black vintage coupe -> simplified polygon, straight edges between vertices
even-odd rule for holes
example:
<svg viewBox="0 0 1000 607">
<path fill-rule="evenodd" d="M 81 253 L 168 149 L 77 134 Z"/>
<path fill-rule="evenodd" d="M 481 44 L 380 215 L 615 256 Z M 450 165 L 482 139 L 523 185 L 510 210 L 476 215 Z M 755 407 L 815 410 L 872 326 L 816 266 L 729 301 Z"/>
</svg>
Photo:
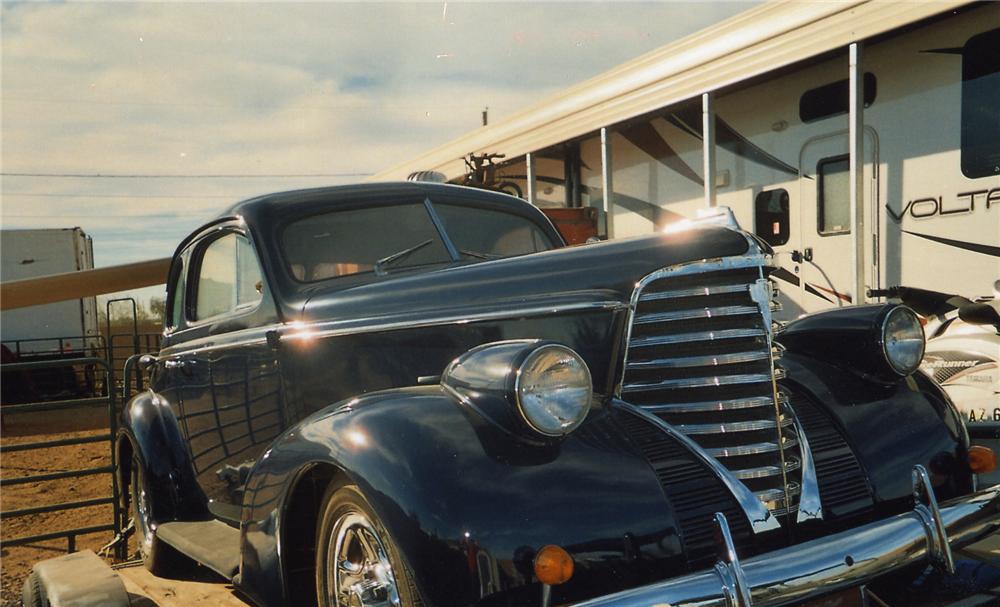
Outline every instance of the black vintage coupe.
<svg viewBox="0 0 1000 607">
<path fill-rule="evenodd" d="M 896 305 L 859 306 L 813 315 L 776 329 L 769 246 L 733 226 L 692 225 L 670 233 L 569 248 L 538 209 L 507 195 L 446 185 L 403 183 L 326 188 L 269 195 L 239 203 L 180 243 L 170 271 L 163 350 L 143 361 L 152 383 L 124 407 L 117 454 L 145 565 L 166 572 L 187 556 L 218 571 L 260 606 L 512 606 L 587 601 L 593 605 L 783 605 L 809 600 L 933 564 L 945 572 L 955 568 L 951 550 L 998 529 L 998 488 L 977 490 L 964 423 L 942 390 L 917 370 L 924 338 L 914 312 Z"/>
</svg>

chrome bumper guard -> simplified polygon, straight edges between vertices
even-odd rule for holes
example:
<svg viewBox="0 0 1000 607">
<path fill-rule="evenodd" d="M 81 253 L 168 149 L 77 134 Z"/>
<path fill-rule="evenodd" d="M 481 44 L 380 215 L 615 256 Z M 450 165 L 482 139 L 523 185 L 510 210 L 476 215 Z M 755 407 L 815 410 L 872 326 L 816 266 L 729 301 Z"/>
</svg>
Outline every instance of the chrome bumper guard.
<svg viewBox="0 0 1000 607">
<path fill-rule="evenodd" d="M 908 565 L 927 562 L 944 571 L 954 573 L 952 547 L 960 548 L 1000 529 L 1000 485 L 949 502 L 939 508 L 926 470 L 918 464 L 913 470 L 914 509 L 909 512 L 825 537 L 753 557 L 741 562 L 736 553 L 725 517 L 720 513 L 715 514 L 716 538 L 720 557 L 713 569 L 578 603 L 576 607 L 746 607 L 779 606 L 806 600 L 867 583 L 878 577 Z"/>
</svg>

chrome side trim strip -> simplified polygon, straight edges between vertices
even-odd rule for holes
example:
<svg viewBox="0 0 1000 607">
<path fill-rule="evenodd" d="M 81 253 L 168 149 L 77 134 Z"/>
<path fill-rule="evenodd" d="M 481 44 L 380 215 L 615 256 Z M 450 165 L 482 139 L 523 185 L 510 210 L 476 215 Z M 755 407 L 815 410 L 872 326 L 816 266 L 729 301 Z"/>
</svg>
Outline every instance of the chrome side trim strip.
<svg viewBox="0 0 1000 607">
<path fill-rule="evenodd" d="M 363 318 L 344 321 L 328 321 L 304 326 L 297 329 L 308 333 L 311 338 L 317 338 L 361 334 L 453 324 L 460 324 L 536 316 L 545 316 L 569 312 L 597 311 L 602 310 L 616 311 L 625 309 L 627 305 L 619 301 L 588 301 L 586 302 L 558 303 L 550 305 L 540 305 L 517 308 L 504 308 L 486 312 L 461 314 L 457 313 L 413 319 L 391 319 Z"/>
<path fill-rule="evenodd" d="M 637 337 L 629 342 L 629 348 L 636 347 L 643 347 L 674 344 L 678 343 L 699 342 L 745 338 L 766 337 L 766 332 L 761 329 L 726 329 L 724 330 L 688 333 L 673 335 L 663 335 L 643 337 Z"/>
<path fill-rule="evenodd" d="M 687 435 L 721 434 L 725 433 L 744 432 L 772 429 L 777 426 L 777 421 L 768 419 L 757 420 L 737 422 L 726 422 L 703 424 L 677 424 L 675 427 L 682 432 Z M 791 417 L 785 417 L 780 421 L 783 428 L 793 425 L 794 421 Z M 780 473 L 780 468 L 776 468 Z"/>
<path fill-rule="evenodd" d="M 688 297 L 711 296 L 723 294 L 740 293 L 748 291 L 749 285 L 745 283 L 740 284 L 722 285 L 671 290 L 667 291 L 661 291 L 642 294 L 639 298 L 639 302 Z"/>
<path fill-rule="evenodd" d="M 645 420 L 673 438 L 686 448 L 715 474 L 735 498 L 749 521 L 752 530 L 757 533 L 780 528 L 780 524 L 776 518 L 752 492 L 716 459 L 691 439 L 663 420 L 635 405 L 617 399 L 612 401 L 612 405 L 628 413 Z"/>
<path fill-rule="evenodd" d="M 617 311 L 627 309 L 627 303 L 608 300 L 565 303 L 498 309 L 493 311 L 467 314 L 444 314 L 415 319 L 392 319 L 364 318 L 336 321 L 278 323 L 209 336 L 176 344 L 160 351 L 160 356 L 207 352 L 236 345 L 259 345 L 267 342 L 265 333 L 272 330 L 278 331 L 282 338 L 293 339 L 310 339 L 340 336 L 365 334 L 451 324 L 460 324 L 574 312 L 597 311 Z"/>
<path fill-rule="evenodd" d="M 740 561 L 743 578 L 756 607 L 770 607 L 800 603 L 822 595 L 858 586 L 897 570 L 925 562 L 932 554 L 931 544 L 923 517 L 915 506 L 914 510 L 830 535 Z M 716 569 L 706 570 L 578 603 L 575 607 L 645 607 L 668 604 L 677 607 L 730 607 L 733 596 L 727 595 Z M 1000 485 L 978 493 L 953 500 L 937 509 L 939 536 L 951 549 L 961 548 L 1000 529 Z"/>
<path fill-rule="evenodd" d="M 806 434 L 792 407 L 787 405 L 786 400 L 781 408 L 794 422 L 796 433 L 800 444 L 799 453 L 802 462 L 801 475 L 801 481 L 802 489 L 799 500 L 799 508 L 796 521 L 800 523 L 809 520 L 819 520 L 823 519 L 822 505 L 819 492 L 818 479 L 811 451 Z"/>
<path fill-rule="evenodd" d="M 758 308 L 750 306 L 723 306 L 711 308 L 696 308 L 666 312 L 635 315 L 634 324 L 649 324 L 682 320 L 704 319 L 728 316 L 736 316 L 757 314 Z"/>
<path fill-rule="evenodd" d="M 671 358 L 663 358 L 629 362 L 626 370 L 639 370 L 673 368 L 683 368 L 709 366 L 719 366 L 733 364 L 737 364 L 767 360 L 778 355 L 776 350 L 769 355 L 765 350 L 754 350 L 744 352 L 698 356 Z"/>
<path fill-rule="evenodd" d="M 764 397 L 755 397 L 725 400 L 683 403 L 644 404 L 643 408 L 648 411 L 657 412 L 694 413 L 733 410 L 761 407 L 773 407 L 773 401 L 770 396 Z M 781 404 L 788 402 L 782 394 Z"/>
<path fill-rule="evenodd" d="M 657 390 L 665 388 L 678 388 L 683 389 L 759 383 L 771 383 L 772 377 L 768 374 L 737 374 L 735 375 L 725 375 L 664 380 L 658 382 L 625 384 L 622 389 L 623 393 Z"/>
</svg>

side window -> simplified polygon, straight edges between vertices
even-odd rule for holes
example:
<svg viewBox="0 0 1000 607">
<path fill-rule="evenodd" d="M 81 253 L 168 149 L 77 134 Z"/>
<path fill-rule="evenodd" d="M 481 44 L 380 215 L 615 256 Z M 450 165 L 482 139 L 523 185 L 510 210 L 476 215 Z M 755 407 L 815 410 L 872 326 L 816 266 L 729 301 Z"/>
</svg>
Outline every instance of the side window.
<svg viewBox="0 0 1000 607">
<path fill-rule="evenodd" d="M 977 178 L 1000 175 L 1000 111 L 996 110 L 1000 95 L 1000 28 L 972 36 L 962 48 L 961 137 L 961 171 L 967 178 Z"/>
<path fill-rule="evenodd" d="M 821 159 L 817 164 L 818 186 L 818 219 L 817 223 L 819 235 L 825 236 L 850 233 L 850 198 L 849 155 Z"/>
<path fill-rule="evenodd" d="M 800 120 L 805 123 L 812 122 L 839 115 L 849 113 L 849 79 L 844 79 L 832 83 L 808 90 L 800 96 Z M 876 98 L 877 90 L 877 81 L 875 75 L 867 71 L 863 75 L 864 101 L 864 107 L 870 107 Z"/>
<path fill-rule="evenodd" d="M 782 245 L 787 243 L 789 239 L 789 194 L 784 188 L 759 192 L 755 200 L 755 208 L 754 223 L 756 235 L 772 246 Z"/>
<path fill-rule="evenodd" d="M 201 251 L 191 313 L 192 320 L 202 320 L 225 314 L 232 311 L 244 310 L 253 308 L 261 298 L 262 286 L 260 269 L 253 251 L 246 238 L 235 233 L 229 233 L 212 241 Z"/>
<path fill-rule="evenodd" d="M 168 302 L 167 318 L 165 324 L 168 329 L 172 329 L 178 327 L 183 319 L 186 281 L 186 265 L 181 258 L 177 264 L 175 273 L 170 284 L 170 298 Z"/>
</svg>

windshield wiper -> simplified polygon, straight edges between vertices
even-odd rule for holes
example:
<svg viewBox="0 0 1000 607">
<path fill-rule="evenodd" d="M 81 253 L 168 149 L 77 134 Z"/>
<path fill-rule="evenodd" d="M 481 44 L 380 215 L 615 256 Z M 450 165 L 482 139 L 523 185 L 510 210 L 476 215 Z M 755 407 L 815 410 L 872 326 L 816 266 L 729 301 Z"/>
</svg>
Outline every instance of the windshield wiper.
<svg viewBox="0 0 1000 607">
<path fill-rule="evenodd" d="M 425 247 L 433 243 L 435 239 L 428 239 L 411 247 L 410 247 L 389 255 L 378 260 L 374 265 L 374 271 L 376 275 L 384 275 L 386 266 L 397 261 L 401 260 L 420 249 Z"/>
<path fill-rule="evenodd" d="M 502 255 L 492 254 L 462 249 L 459 249 L 458 252 L 463 255 L 480 259 L 487 260 L 498 259 L 503 257 Z"/>
</svg>

